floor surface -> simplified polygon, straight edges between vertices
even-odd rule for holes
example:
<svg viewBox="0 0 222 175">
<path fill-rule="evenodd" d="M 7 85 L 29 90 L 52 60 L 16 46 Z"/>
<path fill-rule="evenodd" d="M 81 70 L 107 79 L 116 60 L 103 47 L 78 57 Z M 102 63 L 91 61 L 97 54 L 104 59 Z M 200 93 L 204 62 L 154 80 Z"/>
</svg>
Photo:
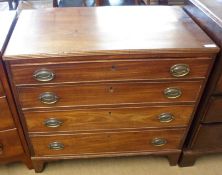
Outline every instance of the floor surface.
<svg viewBox="0 0 222 175">
<path fill-rule="evenodd" d="M 177 166 L 170 167 L 168 163 L 167 159 L 160 157 L 152 157 L 148 156 L 144 157 L 135 157 L 113 158 L 104 158 L 90 159 L 72 160 L 68 160 L 56 162 L 49 163 L 44 170 L 40 175 L 221 175 L 222 169 L 222 154 L 217 155 L 210 155 L 204 156 L 199 158 L 194 166 L 185 168 L 181 168 Z M 33 175 L 35 174 L 34 170 L 28 170 L 23 164 L 17 163 L 7 165 L 0 165 L 0 175 Z"/>
</svg>

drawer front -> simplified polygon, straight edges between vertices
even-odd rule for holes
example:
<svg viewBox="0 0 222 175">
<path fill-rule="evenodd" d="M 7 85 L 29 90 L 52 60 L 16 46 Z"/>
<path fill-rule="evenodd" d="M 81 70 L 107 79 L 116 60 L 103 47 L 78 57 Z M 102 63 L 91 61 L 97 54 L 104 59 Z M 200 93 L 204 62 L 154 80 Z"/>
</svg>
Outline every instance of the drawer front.
<svg viewBox="0 0 222 175">
<path fill-rule="evenodd" d="M 20 142 L 18 134 L 16 129 L 13 129 L 5 131 L 0 131 L 0 160 L 3 159 L 10 157 L 11 157 L 23 154 L 23 149 Z"/>
<path fill-rule="evenodd" d="M 25 117 L 27 124 L 29 132 L 53 132 L 76 131 L 99 130 L 126 129 L 133 128 L 144 128 L 167 127 L 185 127 L 188 123 L 193 110 L 193 106 L 165 106 L 163 107 L 145 107 L 123 108 L 96 109 L 75 110 L 69 111 L 61 111 L 39 112 L 24 112 Z"/>
<path fill-rule="evenodd" d="M 216 93 L 222 93 L 222 76 L 221 74 L 218 82 L 216 86 Z"/>
<path fill-rule="evenodd" d="M 0 97 L 0 131 L 3 130 L 10 129 L 15 127 L 14 124 L 14 123 L 11 112 L 10 111 L 7 101 L 8 100 L 4 97 Z"/>
<path fill-rule="evenodd" d="M 48 107 L 69 106 L 79 106 L 102 105 L 129 104 L 147 103 L 164 102 L 195 102 L 199 94 L 201 82 L 197 81 L 198 82 L 191 82 L 157 83 L 121 83 L 93 84 L 71 85 L 50 86 L 40 87 L 22 87 L 18 88 L 19 96 L 22 108 Z"/>
<path fill-rule="evenodd" d="M 204 114 L 203 122 L 209 123 L 214 122 L 222 122 L 222 97 L 212 97 L 209 102 L 208 105 L 207 110 L 205 116 Z"/>
<path fill-rule="evenodd" d="M 215 150 L 215 151 L 219 149 L 221 150 L 222 148 L 222 124 L 212 125 L 206 125 L 202 124 L 204 125 L 200 125 L 199 129 L 196 135 L 195 139 L 193 143 L 193 149 L 199 149 L 212 151 Z"/>
<path fill-rule="evenodd" d="M 62 135 L 40 136 L 32 136 L 31 139 L 34 148 L 35 156 L 60 155 L 83 155 L 98 154 L 121 153 L 137 152 L 156 151 L 177 149 L 181 149 L 181 140 L 184 134 L 184 129 L 178 129 L 176 130 L 141 131 L 116 132 L 96 133 L 75 134 L 71 135 Z"/>
<path fill-rule="evenodd" d="M 12 71 L 13 80 L 17 85 L 22 84 L 29 84 L 50 83 L 73 82 L 80 82 L 103 81 L 107 81 L 112 80 L 116 81 L 121 80 L 154 80 L 158 79 L 187 78 L 203 78 L 207 75 L 208 67 L 212 60 L 211 58 L 189 58 L 187 59 L 179 59 L 145 60 L 109 61 L 86 62 L 80 63 L 74 63 L 47 65 L 34 65 L 29 66 L 25 65 L 12 65 L 11 71 Z M 186 66 L 188 66 L 189 70 L 186 70 Z M 176 77 L 175 73 L 179 73 Z"/>
</svg>

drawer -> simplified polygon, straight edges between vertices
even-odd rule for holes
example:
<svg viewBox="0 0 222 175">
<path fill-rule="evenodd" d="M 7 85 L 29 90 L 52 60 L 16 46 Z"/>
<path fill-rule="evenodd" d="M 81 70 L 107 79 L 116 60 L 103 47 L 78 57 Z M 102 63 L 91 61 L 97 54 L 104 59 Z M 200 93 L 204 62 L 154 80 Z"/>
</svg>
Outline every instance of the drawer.
<svg viewBox="0 0 222 175">
<path fill-rule="evenodd" d="M 222 124 L 206 125 L 202 124 L 204 125 L 200 125 L 200 126 L 197 133 L 195 138 L 193 144 L 192 148 L 195 149 L 199 149 L 212 151 L 215 150 L 222 149 Z"/>
<path fill-rule="evenodd" d="M 16 127 L 14 125 L 14 123 L 11 112 L 8 105 L 7 100 L 5 97 L 0 97 L 0 130 L 4 130 L 9 129 Z"/>
<path fill-rule="evenodd" d="M 24 113 L 27 124 L 28 130 L 30 132 L 51 132 L 78 131 L 101 130 L 107 130 L 137 128 L 144 128 L 167 127 L 186 127 L 192 114 L 193 106 L 167 106 L 159 107 L 153 106 L 155 107 L 141 107 L 117 108 L 95 109 L 74 110 L 66 111 L 32 112 L 25 111 Z"/>
<path fill-rule="evenodd" d="M 151 80 L 162 79 L 195 78 L 203 78 L 207 75 L 208 67 L 212 60 L 211 58 L 185 58 L 181 59 L 153 59 L 141 60 L 111 61 L 81 62 L 61 64 L 29 65 L 11 65 L 12 76 L 14 83 L 18 85 L 25 84 L 53 83 L 70 82 L 82 82 L 103 81 L 107 81 L 111 80 L 115 81 L 130 80 Z"/>
<path fill-rule="evenodd" d="M 48 107 L 69 106 L 79 106 L 102 105 L 110 105 L 127 104 L 150 103 L 157 103 L 164 102 L 162 103 L 177 102 L 195 102 L 199 94 L 201 86 L 201 81 L 197 81 L 193 82 L 170 82 L 166 83 L 164 82 L 153 83 L 149 82 L 137 83 L 108 83 L 96 84 L 62 85 L 55 86 L 33 87 L 18 87 L 19 96 L 22 108 Z"/>
<path fill-rule="evenodd" d="M 220 75 L 220 77 L 217 83 L 216 88 L 216 93 L 222 93 L 222 75 Z"/>
<path fill-rule="evenodd" d="M 35 154 L 35 156 L 44 156 L 53 155 L 51 156 L 60 155 L 77 155 L 104 154 L 120 153 L 141 152 L 155 151 L 168 150 L 181 149 L 181 141 L 183 137 L 184 133 L 184 129 L 179 129 L 175 130 L 160 130 L 152 131 L 148 130 L 144 131 L 134 131 L 116 132 L 94 133 L 77 134 L 65 135 L 63 134 L 59 135 L 37 136 L 32 136 L 31 139 Z"/>
<path fill-rule="evenodd" d="M 17 156 L 23 154 L 23 149 L 20 142 L 18 134 L 16 129 L 13 129 L 5 131 L 0 131 L 0 160 L 3 159 L 10 157 Z"/>
<path fill-rule="evenodd" d="M 209 102 L 206 110 L 206 114 L 204 115 L 203 122 L 222 122 L 222 97 L 212 97 Z"/>
</svg>

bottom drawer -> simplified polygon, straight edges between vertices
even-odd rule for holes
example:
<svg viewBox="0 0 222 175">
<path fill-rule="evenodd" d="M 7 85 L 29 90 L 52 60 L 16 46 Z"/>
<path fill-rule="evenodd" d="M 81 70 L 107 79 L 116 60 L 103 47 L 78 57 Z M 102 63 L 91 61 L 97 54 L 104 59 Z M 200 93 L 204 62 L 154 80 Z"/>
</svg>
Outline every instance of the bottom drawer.
<svg viewBox="0 0 222 175">
<path fill-rule="evenodd" d="M 4 131 L 0 131 L 0 160 L 2 159 L 9 158 L 15 156 L 17 156 L 23 154 L 23 148 L 22 148 L 20 140 L 16 129 L 12 129 L 10 130 Z"/>
<path fill-rule="evenodd" d="M 102 154 L 123 153 L 138 152 L 159 151 L 163 150 L 181 149 L 181 141 L 183 137 L 184 133 L 184 129 L 171 129 L 169 130 L 156 130 L 132 131 L 116 132 L 94 133 L 71 134 L 67 135 L 63 134 L 57 135 L 49 135 L 45 136 L 41 135 L 35 136 L 31 136 L 31 140 L 34 148 L 35 156 L 60 155 L 79 155 Z"/>
<path fill-rule="evenodd" d="M 212 125 L 200 125 L 200 126 L 193 142 L 192 147 L 193 149 L 197 149 L 208 150 L 210 151 L 211 148 L 212 152 L 214 150 L 222 149 L 222 124 L 216 124 Z"/>
</svg>

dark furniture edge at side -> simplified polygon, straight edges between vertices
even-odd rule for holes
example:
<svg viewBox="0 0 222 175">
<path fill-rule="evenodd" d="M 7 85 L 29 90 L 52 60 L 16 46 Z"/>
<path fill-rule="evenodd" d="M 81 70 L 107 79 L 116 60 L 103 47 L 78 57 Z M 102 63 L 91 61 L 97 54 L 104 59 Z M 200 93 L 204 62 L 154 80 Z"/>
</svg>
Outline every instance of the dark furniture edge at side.
<svg viewBox="0 0 222 175">
<path fill-rule="evenodd" d="M 217 57 L 208 81 L 206 86 L 205 91 L 202 97 L 196 113 L 195 118 L 193 122 L 190 130 L 186 139 L 183 151 L 179 162 L 179 166 L 184 167 L 195 165 L 194 164 L 197 158 L 203 155 L 207 154 L 211 154 L 215 153 L 222 152 L 222 148 L 213 150 L 208 148 L 202 149 L 196 149 L 192 147 L 196 144 L 195 143 L 196 138 L 198 135 L 198 130 L 205 114 L 207 106 L 212 95 L 216 96 L 217 94 L 215 91 L 219 77 L 222 74 L 221 69 L 218 65 L 222 65 L 222 53 L 220 52 Z M 216 34 L 221 33 L 222 33 L 222 29 L 217 22 L 213 18 L 212 20 L 212 15 L 206 10 L 204 10 L 204 8 L 196 6 L 197 4 L 194 3 L 193 0 L 187 0 L 184 9 L 188 14 L 216 43 L 220 47 L 222 47 L 222 38 L 221 38 Z"/>
</svg>

